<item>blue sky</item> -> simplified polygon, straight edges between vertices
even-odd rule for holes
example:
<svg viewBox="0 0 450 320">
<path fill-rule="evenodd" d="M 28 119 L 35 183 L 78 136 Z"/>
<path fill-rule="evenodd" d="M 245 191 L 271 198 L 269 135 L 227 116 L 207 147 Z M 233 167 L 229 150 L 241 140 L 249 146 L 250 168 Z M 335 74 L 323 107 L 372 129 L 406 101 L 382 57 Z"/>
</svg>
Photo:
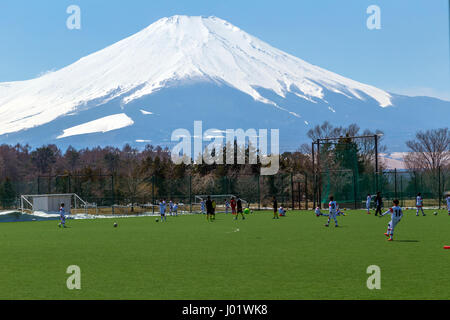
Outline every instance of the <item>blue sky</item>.
<svg viewBox="0 0 450 320">
<path fill-rule="evenodd" d="M 430 95 L 450 100 L 449 7 L 449 0 L 347 0 L 343 1 L 329 0 L 188 0 L 130 0 L 126 1 L 86 0 L 1 0 L 0 5 L 0 82 L 30 79 L 50 70 L 56 70 L 139 31 L 160 18 L 177 14 L 215 16 L 222 18 L 278 48 L 314 64 L 361 82 L 367 83 L 392 92 L 413 95 Z M 79 5 L 81 9 L 82 30 L 70 30 L 66 29 L 67 7 L 72 4 Z M 367 30 L 367 7 L 374 4 L 381 8 L 381 30 Z"/>
</svg>

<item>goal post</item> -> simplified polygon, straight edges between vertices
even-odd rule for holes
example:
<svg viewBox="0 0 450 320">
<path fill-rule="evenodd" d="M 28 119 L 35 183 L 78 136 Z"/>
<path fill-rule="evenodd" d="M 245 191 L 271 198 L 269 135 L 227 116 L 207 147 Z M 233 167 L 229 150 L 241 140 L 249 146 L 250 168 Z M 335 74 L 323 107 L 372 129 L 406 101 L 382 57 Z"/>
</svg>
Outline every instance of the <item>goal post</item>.
<svg viewBox="0 0 450 320">
<path fill-rule="evenodd" d="M 41 211 L 51 213 L 55 213 L 59 212 L 60 205 L 63 203 L 65 204 L 65 210 L 67 214 L 76 213 L 87 213 L 88 203 L 82 199 L 76 194 L 71 193 L 69 194 L 53 194 L 31 195 L 21 195 L 20 202 L 21 209 L 22 213 L 32 213 L 36 211 Z"/>
</svg>

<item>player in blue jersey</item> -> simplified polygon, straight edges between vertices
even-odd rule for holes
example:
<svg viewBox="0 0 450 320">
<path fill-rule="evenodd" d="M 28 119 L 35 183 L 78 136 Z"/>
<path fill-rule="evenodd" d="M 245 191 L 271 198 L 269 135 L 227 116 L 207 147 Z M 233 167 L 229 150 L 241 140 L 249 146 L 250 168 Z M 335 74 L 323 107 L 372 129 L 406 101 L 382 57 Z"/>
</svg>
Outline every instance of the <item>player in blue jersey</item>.
<svg viewBox="0 0 450 320">
<path fill-rule="evenodd" d="M 61 226 L 64 228 L 66 228 L 65 223 L 66 219 L 65 210 L 65 204 L 63 203 L 62 202 L 59 210 L 60 218 L 60 222 L 58 226 L 61 228 Z"/>
<path fill-rule="evenodd" d="M 176 202 L 173 206 L 172 211 L 173 209 L 173 214 L 176 216 L 178 216 L 178 210 L 179 204 L 177 203 Z"/>
<path fill-rule="evenodd" d="M 230 203 L 227 198 L 226 200 L 225 198 L 225 213 L 228 214 L 229 212 L 230 207 L 231 209 Z"/>
<path fill-rule="evenodd" d="M 446 198 L 448 213 L 450 216 L 450 193 L 448 193 L 446 197 Z"/>
<path fill-rule="evenodd" d="M 329 215 L 327 224 L 324 225 L 327 227 L 328 227 L 330 223 L 330 222 L 332 218 L 335 222 L 335 227 L 338 227 L 338 222 L 336 217 L 337 211 L 337 204 L 335 200 L 334 202 L 334 197 L 332 196 L 330 196 L 329 209 Z"/>
<path fill-rule="evenodd" d="M 206 204 L 204 200 L 202 199 L 200 203 L 201 208 L 201 212 L 202 214 L 206 214 Z"/>
<path fill-rule="evenodd" d="M 166 220 L 166 204 L 165 200 L 161 200 L 159 204 L 160 210 L 161 222 L 165 222 Z"/>
<path fill-rule="evenodd" d="M 173 216 L 171 215 L 173 215 L 173 210 L 174 204 L 172 200 L 170 200 L 169 203 L 169 215 Z"/>
<path fill-rule="evenodd" d="M 370 214 L 370 207 L 372 199 L 372 197 L 369 193 L 367 196 L 366 202 L 366 206 L 367 214 Z"/>
</svg>

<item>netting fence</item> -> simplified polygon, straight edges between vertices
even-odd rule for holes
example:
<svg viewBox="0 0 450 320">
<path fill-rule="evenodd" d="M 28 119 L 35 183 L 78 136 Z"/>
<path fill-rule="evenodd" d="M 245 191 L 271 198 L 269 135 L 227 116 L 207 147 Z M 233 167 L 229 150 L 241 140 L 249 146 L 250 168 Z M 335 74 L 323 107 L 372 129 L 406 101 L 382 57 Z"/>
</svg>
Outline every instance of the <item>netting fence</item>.
<svg viewBox="0 0 450 320">
<path fill-rule="evenodd" d="M 341 204 L 345 207 L 354 208 L 365 208 L 366 199 L 368 194 L 375 195 L 377 191 L 380 191 L 387 207 L 393 199 L 398 199 L 402 207 L 414 207 L 417 194 L 420 192 L 424 200 L 424 207 L 442 207 L 445 205 L 444 192 L 450 190 L 450 170 L 445 170 L 439 169 L 434 172 L 419 170 L 395 170 L 385 170 L 379 174 L 371 173 L 363 173 L 356 176 L 351 170 L 330 172 L 321 173 L 321 178 L 322 184 L 318 187 L 321 197 L 321 205 L 326 206 L 331 195 Z"/>
<path fill-rule="evenodd" d="M 179 179 L 169 179 L 153 176 L 146 178 L 130 178 L 108 175 L 39 177 L 38 179 L 25 179 L 18 181 L 0 182 L 0 209 L 11 209 L 20 207 L 20 194 L 48 194 L 75 193 L 85 201 L 98 208 L 94 213 L 110 213 L 112 207 L 116 207 L 112 212 L 126 213 L 156 211 L 159 200 L 173 201 L 182 204 L 180 210 L 197 213 L 200 209 L 194 198 L 199 195 L 235 195 L 246 201 L 251 209 L 256 210 L 271 209 L 273 196 L 277 198 L 278 204 L 290 209 L 301 210 L 311 210 L 316 205 L 326 206 L 330 195 L 334 197 L 342 207 L 353 208 L 364 208 L 367 194 L 373 195 L 379 190 L 387 204 L 395 198 L 399 199 L 402 206 L 411 207 L 415 205 L 415 198 L 418 192 L 422 193 L 425 207 L 435 207 L 444 206 L 443 192 L 450 190 L 450 169 L 439 169 L 434 172 L 419 170 L 386 170 L 381 173 L 357 173 L 351 169 L 322 170 L 317 176 L 305 172 L 291 173 L 282 173 L 272 176 L 265 176 L 246 174 L 240 174 L 229 177 L 218 177 L 214 175 L 198 176 L 189 176 Z"/>
</svg>

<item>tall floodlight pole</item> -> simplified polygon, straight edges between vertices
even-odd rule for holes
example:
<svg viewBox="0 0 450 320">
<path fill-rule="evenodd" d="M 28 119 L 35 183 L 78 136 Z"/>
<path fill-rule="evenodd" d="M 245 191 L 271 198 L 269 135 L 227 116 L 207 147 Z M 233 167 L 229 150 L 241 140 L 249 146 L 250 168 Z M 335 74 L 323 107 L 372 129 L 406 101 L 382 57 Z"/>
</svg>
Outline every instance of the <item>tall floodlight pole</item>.
<svg viewBox="0 0 450 320">
<path fill-rule="evenodd" d="M 378 163 L 378 135 L 374 135 L 375 143 L 375 182 L 376 190 L 374 191 L 378 192 L 378 170 L 379 172 Z"/>
<path fill-rule="evenodd" d="M 313 208 L 316 208 L 316 182 L 315 165 L 315 154 L 314 150 L 315 148 L 315 144 L 316 143 L 312 142 L 312 162 L 313 180 Z"/>
<path fill-rule="evenodd" d="M 317 139 L 317 174 L 318 172 L 317 179 L 317 183 L 318 193 L 317 191 L 318 199 L 318 206 L 321 207 L 321 175 L 320 156 L 320 139 Z"/>
</svg>

